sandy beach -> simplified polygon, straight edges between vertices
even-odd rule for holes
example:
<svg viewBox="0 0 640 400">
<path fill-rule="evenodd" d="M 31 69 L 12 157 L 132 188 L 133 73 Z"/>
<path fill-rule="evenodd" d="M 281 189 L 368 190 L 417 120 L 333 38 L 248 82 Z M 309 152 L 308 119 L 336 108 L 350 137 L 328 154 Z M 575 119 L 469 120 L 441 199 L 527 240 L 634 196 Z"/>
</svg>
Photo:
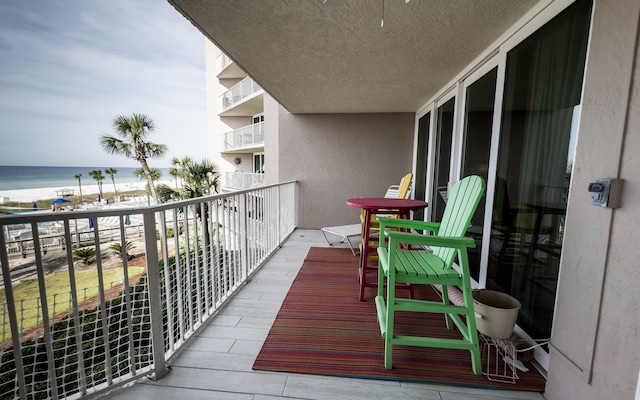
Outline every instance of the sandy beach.
<svg viewBox="0 0 640 400">
<path fill-rule="evenodd" d="M 51 199 L 58 197 L 56 192 L 63 190 L 73 190 L 74 194 L 79 195 L 78 187 L 49 187 L 47 188 L 26 189 L 16 190 L 0 190 L 0 204 L 8 202 L 20 202 L 31 203 L 38 200 Z M 82 192 L 85 202 L 89 202 L 96 201 L 99 192 L 98 185 L 82 185 Z M 145 190 L 145 182 L 136 182 L 134 183 L 121 183 L 116 185 L 117 191 Z M 113 184 L 104 182 L 103 185 L 103 192 L 113 192 Z M 173 186 L 172 181 L 162 181 L 157 184 L 167 184 Z"/>
</svg>

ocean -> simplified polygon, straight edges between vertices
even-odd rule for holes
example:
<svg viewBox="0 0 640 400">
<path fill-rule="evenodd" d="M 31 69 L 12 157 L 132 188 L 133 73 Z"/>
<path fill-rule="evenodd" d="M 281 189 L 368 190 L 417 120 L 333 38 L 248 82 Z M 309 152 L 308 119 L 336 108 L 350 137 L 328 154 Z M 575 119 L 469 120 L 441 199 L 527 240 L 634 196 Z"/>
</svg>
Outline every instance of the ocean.
<svg viewBox="0 0 640 400">
<path fill-rule="evenodd" d="M 70 167 L 48 166 L 0 166 L 0 190 L 11 190 L 30 189 L 54 187 L 73 189 L 78 188 L 78 181 L 75 177 L 75 175 L 81 174 L 81 181 L 83 185 L 95 185 L 98 183 L 89 175 L 89 171 L 96 170 L 101 170 L 105 178 L 103 185 L 111 185 L 111 177 L 105 173 L 105 168 L 115 168 L 119 171 L 115 175 L 115 184 L 144 182 L 136 177 L 133 173 L 136 168 L 124 167 Z M 172 179 L 168 173 L 168 168 L 159 168 L 161 172 L 161 180 L 170 180 Z"/>
</svg>

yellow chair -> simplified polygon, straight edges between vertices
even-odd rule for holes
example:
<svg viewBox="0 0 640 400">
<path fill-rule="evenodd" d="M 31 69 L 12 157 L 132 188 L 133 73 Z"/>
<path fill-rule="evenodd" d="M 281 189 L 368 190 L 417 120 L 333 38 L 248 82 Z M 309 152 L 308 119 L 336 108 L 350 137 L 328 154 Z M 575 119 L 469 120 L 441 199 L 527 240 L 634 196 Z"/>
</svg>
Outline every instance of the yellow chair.
<svg viewBox="0 0 640 400">
<path fill-rule="evenodd" d="M 409 192 L 412 182 L 413 174 L 408 172 L 401 180 L 399 185 L 393 185 L 389 187 L 384 197 L 389 198 L 395 197 L 396 198 L 404 199 L 409 197 Z M 379 229 L 379 224 L 376 217 L 372 215 L 371 224 L 371 228 Z M 364 227 L 364 220 L 365 212 L 366 211 L 362 210 L 360 218 L 361 222 L 361 226 Z"/>
<path fill-rule="evenodd" d="M 367 252 L 367 265 L 364 272 L 364 278 L 366 282 L 367 271 L 376 271 L 378 268 L 377 263 L 379 259 L 375 250 L 378 246 L 379 223 L 376 215 L 372 215 L 370 223 L 370 233 L 369 237 L 373 240 L 369 240 Z M 405 199 L 409 197 L 413 174 L 408 172 L 401 180 L 399 185 L 391 185 L 384 196 L 386 198 L 394 198 Z M 361 228 L 361 237 L 365 237 L 364 232 L 366 211 L 363 209 L 360 216 Z M 391 218 L 397 218 L 397 215 L 391 214 L 384 214 L 383 216 Z M 410 292 L 410 297 L 413 297 L 413 290 L 409 285 L 405 285 Z M 364 251 L 362 250 L 362 241 L 360 244 L 360 252 Z M 362 286 L 365 282 L 360 282 Z"/>
</svg>

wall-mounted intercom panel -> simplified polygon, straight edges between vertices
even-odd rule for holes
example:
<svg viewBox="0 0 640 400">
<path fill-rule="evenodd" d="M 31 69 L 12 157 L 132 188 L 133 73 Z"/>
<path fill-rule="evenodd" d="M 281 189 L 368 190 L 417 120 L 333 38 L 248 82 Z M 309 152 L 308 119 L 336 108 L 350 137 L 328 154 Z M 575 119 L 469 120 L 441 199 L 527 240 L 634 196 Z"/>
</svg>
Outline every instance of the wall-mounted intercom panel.
<svg viewBox="0 0 640 400">
<path fill-rule="evenodd" d="M 612 208 L 618 208 L 621 204 L 622 189 L 623 179 L 599 179 L 589 184 L 588 190 L 591 194 L 591 204 L 596 206 Z"/>
</svg>

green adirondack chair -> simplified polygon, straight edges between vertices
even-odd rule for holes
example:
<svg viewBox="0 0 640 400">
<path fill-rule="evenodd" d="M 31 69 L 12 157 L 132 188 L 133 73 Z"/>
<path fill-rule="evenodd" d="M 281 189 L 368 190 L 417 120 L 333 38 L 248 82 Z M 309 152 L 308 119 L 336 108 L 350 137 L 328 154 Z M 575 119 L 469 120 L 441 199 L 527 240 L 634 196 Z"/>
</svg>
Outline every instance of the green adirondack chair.
<svg viewBox="0 0 640 400">
<path fill-rule="evenodd" d="M 379 261 L 378 282 L 378 294 L 375 299 L 378 320 L 385 343 L 384 365 L 386 369 L 392 369 L 392 345 L 403 345 L 470 350 L 473 373 L 479 376 L 482 372 L 478 336 L 476 328 L 470 279 L 467 249 L 475 247 L 475 240 L 464 236 L 479 202 L 485 190 L 485 182 L 480 176 L 469 176 L 454 184 L 450 192 L 441 223 L 437 223 L 387 218 L 379 218 L 381 232 L 384 232 L 384 242 L 378 248 Z M 394 316 L 396 311 L 444 313 L 446 326 L 450 330 L 457 327 L 463 335 L 463 340 L 415 336 L 403 336 L 394 334 Z M 442 285 L 442 302 L 400 298 L 395 298 L 396 283 Z M 456 286 L 461 289 L 464 300 L 464 306 L 455 306 L 448 301 L 447 286 Z M 410 233 L 414 230 L 431 231 L 432 235 Z M 452 267 L 455 260 L 459 266 L 460 272 Z"/>
</svg>

